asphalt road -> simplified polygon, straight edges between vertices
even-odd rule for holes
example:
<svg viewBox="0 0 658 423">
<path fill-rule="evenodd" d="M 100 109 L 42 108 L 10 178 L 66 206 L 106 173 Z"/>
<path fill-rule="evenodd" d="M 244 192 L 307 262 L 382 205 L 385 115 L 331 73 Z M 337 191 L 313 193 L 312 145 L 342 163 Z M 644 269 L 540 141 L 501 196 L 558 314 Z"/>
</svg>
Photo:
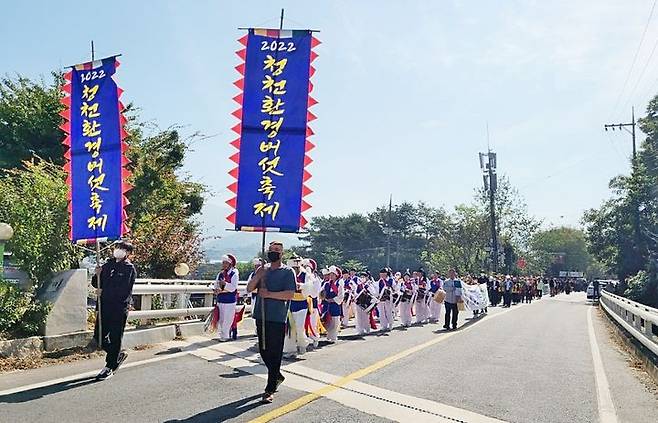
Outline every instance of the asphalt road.
<svg viewBox="0 0 658 423">
<path fill-rule="evenodd" d="M 223 344 L 201 337 L 172 342 L 149 350 L 132 352 L 124 367 L 110 380 L 96 383 L 91 379 L 103 362 L 96 359 L 0 375 L 0 422 L 245 422 L 249 420 L 287 422 L 386 422 L 390 421 L 437 422 L 598 422 L 602 400 L 596 384 L 605 376 L 616 420 L 620 422 L 648 422 L 658 415 L 658 400 L 647 377 L 629 365 L 629 358 L 610 337 L 608 324 L 598 310 L 586 302 L 582 293 L 548 298 L 508 309 L 492 308 L 487 316 L 476 319 L 462 312 L 459 330 L 446 333 L 438 323 L 357 338 L 352 328 L 342 331 L 339 342 L 308 353 L 284 366 L 286 381 L 270 406 L 258 403 L 264 384 L 265 371 L 256 353 L 249 349 L 256 341 L 249 337 Z M 594 363 L 590 337 L 596 341 L 603 365 L 601 370 Z M 241 334 L 249 334 L 253 325 L 247 320 L 241 327 Z M 587 321 L 591 312 L 592 330 Z"/>
</svg>

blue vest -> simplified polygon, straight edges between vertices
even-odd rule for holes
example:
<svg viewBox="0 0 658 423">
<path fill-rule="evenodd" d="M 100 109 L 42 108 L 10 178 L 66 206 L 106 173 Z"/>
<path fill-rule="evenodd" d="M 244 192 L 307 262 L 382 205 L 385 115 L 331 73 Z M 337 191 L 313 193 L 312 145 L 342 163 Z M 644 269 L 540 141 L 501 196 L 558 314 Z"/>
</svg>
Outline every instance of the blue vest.
<svg viewBox="0 0 658 423">
<path fill-rule="evenodd" d="M 217 295 L 217 302 L 225 304 L 236 303 L 237 301 L 237 296 L 238 294 L 237 289 L 233 292 L 229 292 L 221 293 Z M 234 274 L 233 268 L 228 275 L 229 281 L 225 281 L 226 283 L 230 283 L 230 278 L 231 280 Z M 218 281 L 224 281 L 224 273 L 223 271 L 219 273 Z"/>
</svg>

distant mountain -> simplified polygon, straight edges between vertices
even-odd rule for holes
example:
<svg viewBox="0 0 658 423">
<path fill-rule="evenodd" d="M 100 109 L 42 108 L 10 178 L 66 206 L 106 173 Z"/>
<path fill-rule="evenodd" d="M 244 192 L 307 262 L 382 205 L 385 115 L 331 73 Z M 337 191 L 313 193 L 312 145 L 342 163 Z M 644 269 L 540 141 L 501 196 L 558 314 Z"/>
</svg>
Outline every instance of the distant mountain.
<svg viewBox="0 0 658 423">
<path fill-rule="evenodd" d="M 204 206 L 200 220 L 205 235 L 210 238 L 203 243 L 203 247 L 208 261 L 220 260 L 222 255 L 229 253 L 234 254 L 239 261 L 249 261 L 258 255 L 261 250 L 261 245 L 262 233 L 237 232 L 227 230 L 232 228 L 226 218 L 230 214 L 231 210 L 225 205 L 216 203 L 211 198 Z M 285 247 L 289 247 L 301 244 L 296 234 L 268 233 L 265 238 L 268 243 L 273 240 L 280 240 L 284 243 Z"/>
</svg>

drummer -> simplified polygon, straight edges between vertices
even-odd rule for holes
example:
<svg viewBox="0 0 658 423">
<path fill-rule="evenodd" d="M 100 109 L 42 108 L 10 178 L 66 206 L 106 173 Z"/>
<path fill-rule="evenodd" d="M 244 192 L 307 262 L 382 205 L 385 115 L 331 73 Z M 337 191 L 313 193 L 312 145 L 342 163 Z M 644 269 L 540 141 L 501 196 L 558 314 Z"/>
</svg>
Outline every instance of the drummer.
<svg viewBox="0 0 658 423">
<path fill-rule="evenodd" d="M 443 290 L 443 282 L 439 277 L 438 272 L 432 272 L 430 282 L 430 291 L 432 298 L 430 302 L 429 309 L 429 323 L 437 323 L 439 320 L 441 315 L 443 303 L 443 299 L 439 302 L 436 301 L 436 299 L 441 299 L 436 297 L 436 294 L 439 289 Z"/>
<path fill-rule="evenodd" d="M 416 292 L 416 288 L 415 283 L 408 271 L 403 276 L 402 281 L 400 284 L 400 295 L 401 295 L 399 307 L 400 313 L 400 319 L 402 327 L 410 327 L 412 320 L 412 311 L 413 303 Z"/>
<path fill-rule="evenodd" d="M 371 309 L 375 306 L 372 304 L 376 302 L 376 290 L 370 280 L 366 273 L 360 273 L 357 279 L 357 283 L 355 288 L 356 320 L 356 330 L 359 335 L 369 334 L 371 329 Z"/>
<path fill-rule="evenodd" d="M 415 277 L 417 289 L 417 294 L 415 304 L 416 320 L 416 324 L 424 324 L 429 318 L 429 308 L 428 299 L 431 301 L 428 288 L 428 281 L 424 269 L 421 268 L 415 273 Z"/>
<path fill-rule="evenodd" d="M 395 285 L 390 272 L 387 268 L 380 269 L 380 278 L 376 284 L 378 301 L 377 308 L 382 331 L 386 332 L 392 329 L 394 316 L 392 300 L 392 295 L 395 288 Z"/>
</svg>

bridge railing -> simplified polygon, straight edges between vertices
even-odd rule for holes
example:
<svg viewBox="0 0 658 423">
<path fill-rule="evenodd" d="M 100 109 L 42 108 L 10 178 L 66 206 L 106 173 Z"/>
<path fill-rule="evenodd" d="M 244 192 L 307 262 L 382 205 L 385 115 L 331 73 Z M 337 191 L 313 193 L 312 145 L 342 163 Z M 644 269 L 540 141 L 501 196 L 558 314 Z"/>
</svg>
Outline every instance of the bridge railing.
<svg viewBox="0 0 658 423">
<path fill-rule="evenodd" d="M 608 313 L 612 317 L 636 339 L 655 354 L 658 355 L 658 309 L 647 306 L 616 295 L 606 291 L 601 291 L 600 304 Z"/>
<path fill-rule="evenodd" d="M 143 325 L 147 323 L 149 319 L 164 318 L 179 318 L 179 320 L 203 319 L 213 310 L 213 280 L 162 279 L 137 279 L 133 288 L 133 296 L 138 297 L 137 305 L 138 309 L 129 312 L 128 319 L 139 319 Z M 238 291 L 241 298 L 246 298 L 246 281 L 239 281 L 238 286 Z M 162 308 L 153 310 L 153 300 L 155 295 L 160 295 L 162 300 Z"/>
</svg>

